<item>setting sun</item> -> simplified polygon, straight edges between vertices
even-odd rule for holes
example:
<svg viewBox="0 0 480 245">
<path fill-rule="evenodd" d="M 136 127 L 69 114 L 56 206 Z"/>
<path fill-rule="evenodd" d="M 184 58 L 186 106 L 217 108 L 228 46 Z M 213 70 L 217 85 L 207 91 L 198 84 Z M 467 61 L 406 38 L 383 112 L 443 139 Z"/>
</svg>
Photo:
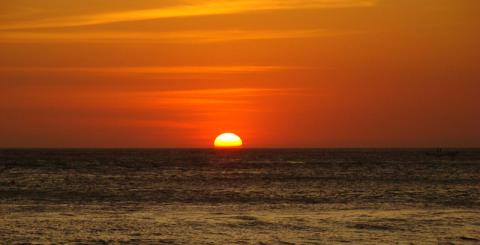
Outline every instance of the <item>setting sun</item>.
<svg viewBox="0 0 480 245">
<path fill-rule="evenodd" d="M 242 139 L 237 135 L 233 133 L 223 133 L 216 137 L 214 144 L 215 147 L 224 148 L 237 147 L 241 147 L 243 144 Z"/>
</svg>

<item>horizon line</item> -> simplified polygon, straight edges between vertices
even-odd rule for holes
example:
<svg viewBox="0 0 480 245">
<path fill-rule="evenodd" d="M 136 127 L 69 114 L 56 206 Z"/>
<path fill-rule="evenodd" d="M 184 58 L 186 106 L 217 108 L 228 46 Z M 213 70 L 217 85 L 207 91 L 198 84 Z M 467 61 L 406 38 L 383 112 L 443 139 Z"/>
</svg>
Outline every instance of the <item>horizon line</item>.
<svg viewBox="0 0 480 245">
<path fill-rule="evenodd" d="M 480 150 L 480 146 L 469 147 L 449 146 L 436 146 L 428 147 L 424 146 L 420 147 L 405 146 L 399 147 L 370 147 L 365 147 L 247 147 L 227 148 L 205 147 L 0 147 L 0 150 L 220 150 L 218 151 L 227 150 L 293 150 L 297 149 L 300 150 L 304 149 L 307 150 L 311 149 L 312 150 L 338 150 L 358 150 L 356 149 L 374 150 L 378 149 L 381 150 L 385 149 L 386 150 L 390 149 L 395 150 L 406 150 L 439 149 L 465 149 Z"/>
</svg>

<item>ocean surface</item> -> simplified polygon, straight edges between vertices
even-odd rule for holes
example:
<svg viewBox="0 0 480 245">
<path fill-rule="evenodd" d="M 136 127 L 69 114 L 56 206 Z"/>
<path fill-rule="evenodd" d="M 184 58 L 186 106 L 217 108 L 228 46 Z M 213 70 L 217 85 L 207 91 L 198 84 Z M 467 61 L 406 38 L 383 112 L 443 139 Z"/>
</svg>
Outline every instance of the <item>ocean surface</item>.
<svg viewBox="0 0 480 245">
<path fill-rule="evenodd" d="M 450 150 L 439 152 L 433 150 L 401 149 L 392 150 L 384 149 L 280 149 L 274 150 L 258 149 L 216 150 L 160 149 L 90 150 L 0 149 L 0 243 L 80 243 L 95 244 L 118 243 L 157 244 L 474 244 L 480 244 L 480 150 Z"/>
</svg>

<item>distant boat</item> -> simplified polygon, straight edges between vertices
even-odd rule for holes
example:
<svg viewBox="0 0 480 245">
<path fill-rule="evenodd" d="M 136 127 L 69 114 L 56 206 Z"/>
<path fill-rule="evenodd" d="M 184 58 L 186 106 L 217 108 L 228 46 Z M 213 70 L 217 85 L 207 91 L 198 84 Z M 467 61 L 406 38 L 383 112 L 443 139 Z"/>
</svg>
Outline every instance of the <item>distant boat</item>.
<svg viewBox="0 0 480 245">
<path fill-rule="evenodd" d="M 429 156 L 437 157 L 441 158 L 442 157 L 447 157 L 454 158 L 460 153 L 457 151 L 445 150 L 441 148 L 437 148 L 435 151 L 431 151 L 424 153 Z"/>
</svg>

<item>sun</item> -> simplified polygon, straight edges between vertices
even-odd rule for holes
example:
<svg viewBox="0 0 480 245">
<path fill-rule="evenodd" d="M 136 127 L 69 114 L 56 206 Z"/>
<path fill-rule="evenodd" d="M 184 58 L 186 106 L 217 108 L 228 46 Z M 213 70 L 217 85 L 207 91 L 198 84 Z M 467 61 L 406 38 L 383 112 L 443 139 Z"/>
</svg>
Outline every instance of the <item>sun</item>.
<svg viewBox="0 0 480 245">
<path fill-rule="evenodd" d="M 242 139 L 237 135 L 233 133 L 223 133 L 216 137 L 216 138 L 214 142 L 214 146 L 218 148 L 238 148 L 242 146 L 243 144 Z"/>
</svg>

